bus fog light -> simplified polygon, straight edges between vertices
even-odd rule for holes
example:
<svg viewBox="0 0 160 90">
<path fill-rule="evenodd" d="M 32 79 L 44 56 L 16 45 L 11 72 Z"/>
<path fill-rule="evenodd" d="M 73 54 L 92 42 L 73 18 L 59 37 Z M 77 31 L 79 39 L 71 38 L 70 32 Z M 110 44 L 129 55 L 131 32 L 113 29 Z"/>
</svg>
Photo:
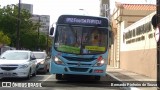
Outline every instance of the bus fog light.
<svg viewBox="0 0 160 90">
<path fill-rule="evenodd" d="M 96 70 L 98 69 L 94 70 L 94 73 L 103 73 L 103 70 Z"/>
</svg>

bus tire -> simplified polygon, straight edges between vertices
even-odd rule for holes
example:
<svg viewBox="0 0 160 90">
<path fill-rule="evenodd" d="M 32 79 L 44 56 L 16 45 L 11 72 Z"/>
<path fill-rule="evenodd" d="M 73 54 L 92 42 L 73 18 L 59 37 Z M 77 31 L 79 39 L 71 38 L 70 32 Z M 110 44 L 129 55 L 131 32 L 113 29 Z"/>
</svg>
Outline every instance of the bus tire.
<svg viewBox="0 0 160 90">
<path fill-rule="evenodd" d="M 62 74 L 56 74 L 56 79 L 58 80 L 62 80 L 63 78 L 62 79 Z"/>
<path fill-rule="evenodd" d="M 95 76 L 95 80 L 98 81 L 99 81 L 101 77 L 99 76 Z"/>
</svg>

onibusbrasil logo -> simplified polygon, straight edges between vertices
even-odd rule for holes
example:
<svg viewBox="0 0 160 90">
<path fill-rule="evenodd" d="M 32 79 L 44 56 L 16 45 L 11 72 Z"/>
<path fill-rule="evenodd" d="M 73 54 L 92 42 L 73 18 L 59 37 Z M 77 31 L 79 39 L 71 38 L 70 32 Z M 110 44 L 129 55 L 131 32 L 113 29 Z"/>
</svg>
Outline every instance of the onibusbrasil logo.
<svg viewBox="0 0 160 90">
<path fill-rule="evenodd" d="M 4 87 L 42 87 L 41 83 L 29 82 L 2 82 L 1 86 Z"/>
</svg>

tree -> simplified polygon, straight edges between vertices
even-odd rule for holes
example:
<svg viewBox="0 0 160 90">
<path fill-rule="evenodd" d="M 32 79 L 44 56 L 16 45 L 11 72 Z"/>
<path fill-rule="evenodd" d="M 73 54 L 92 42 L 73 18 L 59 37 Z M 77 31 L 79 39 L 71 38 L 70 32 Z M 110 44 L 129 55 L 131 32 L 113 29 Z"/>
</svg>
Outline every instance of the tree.
<svg viewBox="0 0 160 90">
<path fill-rule="evenodd" d="M 9 5 L 2 7 L 4 8 L 0 8 L 0 29 L 5 33 L 6 33 L 7 36 L 11 38 L 11 41 L 10 46 L 15 47 L 16 45 L 16 41 L 17 33 L 16 35 L 17 29 L 17 23 L 19 19 L 20 21 L 20 47 L 23 48 L 29 49 L 31 50 L 35 50 L 37 48 L 37 44 L 36 43 L 38 38 L 37 29 L 40 25 L 39 23 L 33 23 L 30 19 L 32 15 L 26 10 L 21 10 L 21 15 L 20 20 L 18 17 L 17 19 L 18 13 L 18 5 L 11 4 L 13 5 Z M 44 49 L 46 44 L 45 41 L 46 43 L 46 35 L 40 34 L 39 43 L 39 47 L 40 49 Z"/>
<path fill-rule="evenodd" d="M 0 32 L 0 45 L 9 45 L 11 41 L 10 38 L 1 31 Z"/>
<path fill-rule="evenodd" d="M 17 19 L 18 13 L 18 5 L 11 4 L 13 5 L 9 5 L 2 7 L 4 8 L 0 8 L 0 27 L 1 31 L 2 31 L 11 39 L 10 42 L 11 40 L 10 46 L 14 47 L 16 46 L 17 28 L 18 30 L 17 25 L 19 19 L 20 21 L 20 46 L 21 48 L 25 48 L 28 49 L 33 50 L 37 49 L 38 32 L 37 31 L 38 27 L 40 27 L 40 23 L 33 23 L 30 18 L 31 18 L 32 15 L 26 10 L 21 10 L 21 15 L 20 20 L 18 17 Z M 47 37 L 45 34 L 41 33 L 39 35 L 39 42 L 38 44 L 40 49 L 42 50 L 46 49 Z M 48 39 L 48 46 L 51 46 L 51 41 L 52 40 Z"/>
<path fill-rule="evenodd" d="M 21 29 L 20 34 L 24 34 L 21 32 L 25 32 L 24 33 L 31 29 L 33 26 L 33 25 L 29 19 L 31 16 L 31 14 L 25 10 L 21 10 L 21 19 L 19 19 L 17 18 L 18 14 L 18 6 L 13 4 L 11 5 L 4 6 L 1 10 L 0 8 L 0 18 L 1 16 L 0 21 L 0 27 L 3 31 L 5 33 L 11 38 L 11 46 L 15 47 L 16 45 L 16 39 L 17 35 L 16 37 L 17 28 L 17 24 L 18 20 L 21 20 L 21 24 L 20 29 Z"/>
</svg>

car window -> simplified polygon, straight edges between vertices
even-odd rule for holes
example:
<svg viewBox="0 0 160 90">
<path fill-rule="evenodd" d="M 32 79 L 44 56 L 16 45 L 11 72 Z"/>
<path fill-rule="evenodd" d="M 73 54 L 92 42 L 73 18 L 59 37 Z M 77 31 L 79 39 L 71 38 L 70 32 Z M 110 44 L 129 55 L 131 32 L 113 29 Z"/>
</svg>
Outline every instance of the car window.
<svg viewBox="0 0 160 90">
<path fill-rule="evenodd" d="M 29 53 L 27 52 L 6 52 L 2 54 L 1 57 L 2 58 L 8 60 L 24 60 L 29 58 L 28 55 L 29 57 Z"/>
<path fill-rule="evenodd" d="M 46 58 L 46 54 L 44 53 L 42 53 L 34 52 L 34 56 L 38 59 L 45 59 Z"/>
<path fill-rule="evenodd" d="M 32 52 L 31 54 L 31 58 L 36 58 L 34 54 Z"/>
</svg>

